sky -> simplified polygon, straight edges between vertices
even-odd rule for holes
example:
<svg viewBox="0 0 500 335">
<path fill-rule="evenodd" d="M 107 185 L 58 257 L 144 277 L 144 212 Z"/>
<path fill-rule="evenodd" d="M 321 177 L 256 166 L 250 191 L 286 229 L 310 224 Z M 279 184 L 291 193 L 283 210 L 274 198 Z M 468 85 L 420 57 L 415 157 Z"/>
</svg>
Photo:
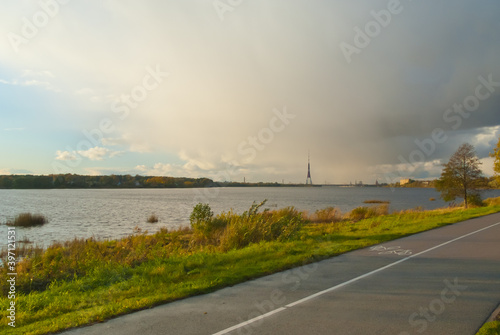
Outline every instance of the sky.
<svg viewBox="0 0 500 335">
<path fill-rule="evenodd" d="M 401 178 L 432 179 L 439 177 L 443 165 L 463 142 L 474 144 L 485 175 L 492 175 L 493 162 L 488 156 L 500 137 L 500 19 L 500 2 L 493 0 L 470 1 L 460 0 L 399 0 L 372 1 L 350 0 L 190 0 L 186 1 L 152 0 L 138 1 L 126 0 L 1 0 L 0 26 L 0 174 L 37 174 L 72 173 L 92 175 L 121 174 L 208 178 L 231 181 L 305 183 L 307 164 L 309 154 L 313 183 L 395 182 Z"/>
</svg>

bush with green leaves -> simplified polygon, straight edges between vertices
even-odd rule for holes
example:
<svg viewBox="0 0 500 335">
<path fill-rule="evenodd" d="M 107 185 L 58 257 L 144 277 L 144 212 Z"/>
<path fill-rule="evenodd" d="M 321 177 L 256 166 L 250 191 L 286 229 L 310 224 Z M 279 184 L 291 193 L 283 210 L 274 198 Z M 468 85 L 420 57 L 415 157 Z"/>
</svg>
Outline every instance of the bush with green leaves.
<svg viewBox="0 0 500 335">
<path fill-rule="evenodd" d="M 218 216 L 214 218 L 214 214 L 209 205 L 209 204 L 198 203 L 194 208 L 190 216 L 190 223 L 193 230 L 193 237 L 195 242 L 200 242 L 204 244 L 218 244 L 219 238 L 221 234 L 221 230 L 224 229 L 227 224 L 224 219 L 222 219 Z"/>
<path fill-rule="evenodd" d="M 476 207 L 481 207 L 485 206 L 485 204 L 482 199 L 481 195 L 479 193 L 475 193 L 473 194 L 469 194 L 467 197 L 467 202 L 469 206 Z"/>
<path fill-rule="evenodd" d="M 267 200 L 262 201 L 264 202 L 252 204 L 249 210 L 240 215 L 233 212 L 234 211 L 223 212 L 214 217 L 209 204 L 199 204 L 195 206 L 191 215 L 191 225 L 193 229 L 193 243 L 199 243 L 207 245 L 211 245 L 224 251 L 234 249 L 238 249 L 246 246 L 252 243 L 257 243 L 263 241 L 284 241 L 293 238 L 305 221 L 302 217 L 301 213 L 292 207 L 274 211 L 264 210 L 259 212 L 260 208 L 264 206 Z"/>
</svg>

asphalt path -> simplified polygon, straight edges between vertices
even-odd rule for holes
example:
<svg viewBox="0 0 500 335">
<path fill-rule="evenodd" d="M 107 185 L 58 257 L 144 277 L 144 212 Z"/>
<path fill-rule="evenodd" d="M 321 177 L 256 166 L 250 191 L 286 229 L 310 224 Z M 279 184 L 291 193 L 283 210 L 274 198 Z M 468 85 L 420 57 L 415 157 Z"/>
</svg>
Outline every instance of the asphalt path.
<svg viewBox="0 0 500 335">
<path fill-rule="evenodd" d="M 493 214 L 351 252 L 329 259 L 226 288 L 213 293 L 189 298 L 116 318 L 102 323 L 67 331 L 66 335 L 84 335 L 171 334 L 175 335 L 212 334 L 260 334 L 382 334 L 407 335 L 411 334 L 474 335 L 500 303 L 500 214 Z"/>
</svg>

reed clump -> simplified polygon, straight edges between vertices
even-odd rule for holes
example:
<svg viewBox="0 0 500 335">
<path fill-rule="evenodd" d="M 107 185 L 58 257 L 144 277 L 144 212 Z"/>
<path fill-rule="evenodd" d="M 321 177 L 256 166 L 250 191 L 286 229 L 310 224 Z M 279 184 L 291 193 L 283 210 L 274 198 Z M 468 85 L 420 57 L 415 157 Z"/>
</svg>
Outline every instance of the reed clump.
<svg viewBox="0 0 500 335">
<path fill-rule="evenodd" d="M 486 205 L 487 206 L 500 206 L 500 197 L 495 197 L 497 198 L 488 198 L 483 201 Z"/>
<path fill-rule="evenodd" d="M 390 201 L 382 200 L 365 200 L 364 203 L 367 204 L 390 204 Z"/>
<path fill-rule="evenodd" d="M 22 213 L 21 213 L 12 220 L 8 220 L 6 224 L 9 226 L 22 227 L 29 227 L 40 226 L 46 224 L 49 220 L 44 216 L 40 214 Z"/>
<path fill-rule="evenodd" d="M 352 210 L 346 217 L 350 220 L 355 222 L 366 219 L 381 216 L 390 214 L 389 213 L 389 206 L 386 204 L 376 206 L 372 207 L 358 207 Z"/>
<path fill-rule="evenodd" d="M 334 207 L 326 207 L 328 208 L 317 210 L 316 210 L 314 214 L 310 215 L 307 215 L 307 220 L 308 218 L 309 222 L 316 223 L 323 223 L 328 222 L 332 223 L 342 221 L 342 214 L 340 210 Z"/>
<path fill-rule="evenodd" d="M 159 217 L 157 215 L 153 214 L 152 214 L 148 217 L 147 222 L 150 223 L 155 223 L 159 222 Z"/>
<path fill-rule="evenodd" d="M 382 201 L 379 205 L 367 207 L 358 207 L 344 214 L 337 208 L 333 207 L 329 207 L 320 210 L 316 210 L 313 214 L 309 214 L 308 212 L 304 212 L 303 216 L 306 218 L 309 223 L 327 223 L 356 222 L 361 220 L 390 214 L 389 213 L 389 205 Z"/>
</svg>

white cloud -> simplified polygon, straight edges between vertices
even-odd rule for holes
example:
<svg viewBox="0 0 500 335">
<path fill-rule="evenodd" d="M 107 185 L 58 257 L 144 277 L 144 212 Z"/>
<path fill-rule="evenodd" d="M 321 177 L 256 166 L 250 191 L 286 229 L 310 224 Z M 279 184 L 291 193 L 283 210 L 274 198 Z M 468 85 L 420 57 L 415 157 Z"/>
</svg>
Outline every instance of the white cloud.
<svg viewBox="0 0 500 335">
<path fill-rule="evenodd" d="M 214 155 L 209 153 L 198 152 L 196 156 L 189 154 L 184 150 L 179 153 L 179 157 L 187 163 L 184 164 L 184 168 L 189 171 L 194 171 L 198 170 L 207 171 L 213 170 L 217 168 L 217 162 L 216 164 L 217 157 L 214 157 Z"/>
<path fill-rule="evenodd" d="M 173 173 L 177 173 L 180 167 L 179 166 L 175 166 L 171 164 L 156 163 L 153 168 L 150 172 L 153 175 L 169 175 Z"/>
<path fill-rule="evenodd" d="M 95 176 L 99 176 L 104 174 L 102 169 L 98 168 L 85 168 L 85 175 Z"/>
<path fill-rule="evenodd" d="M 75 94 L 80 95 L 89 95 L 94 94 L 94 90 L 90 88 L 82 88 L 77 90 L 76 89 Z"/>
<path fill-rule="evenodd" d="M 93 161 L 101 161 L 107 158 L 112 158 L 117 156 L 123 153 L 123 151 L 114 151 L 107 148 L 101 147 L 96 147 L 87 150 L 73 151 L 72 152 L 68 151 L 62 151 L 58 150 L 56 153 L 56 160 L 60 160 L 65 161 L 71 160 L 72 161 L 77 160 L 78 156 L 79 155 Z"/>
<path fill-rule="evenodd" d="M 34 79 L 29 80 L 25 81 L 19 85 L 26 86 L 39 86 L 44 88 L 47 90 L 52 91 L 58 93 L 62 92 L 62 90 L 51 83 L 47 81 L 42 81 Z"/>
<path fill-rule="evenodd" d="M 103 147 L 97 147 L 97 146 L 84 151 L 77 151 L 78 154 L 91 160 L 102 160 L 107 157 L 111 158 L 116 156 L 122 153 L 123 152 L 117 151 L 113 151 Z"/>
<path fill-rule="evenodd" d="M 83 170 L 85 171 L 84 175 L 88 175 L 99 176 L 113 174 L 127 174 L 130 172 L 123 169 L 124 168 L 106 167 L 85 167 Z"/>
<path fill-rule="evenodd" d="M 475 135 L 473 139 L 471 144 L 477 146 L 481 145 L 486 146 L 494 146 L 498 142 L 500 131 L 500 125 L 492 127 L 485 127 L 479 130 L 481 131 L 481 132 Z"/>
<path fill-rule="evenodd" d="M 144 139 L 130 133 L 125 133 L 118 137 L 105 137 L 101 140 L 103 145 L 112 146 L 126 146 L 130 152 L 145 153 L 153 151 L 151 147 Z"/>
<path fill-rule="evenodd" d="M 183 166 L 165 163 L 156 163 L 153 167 L 149 167 L 145 165 L 138 165 L 133 169 L 143 175 L 154 176 L 174 176 L 176 177 L 187 176 L 185 172 L 182 167 Z"/>
<path fill-rule="evenodd" d="M 73 161 L 77 159 L 75 152 L 63 151 L 58 150 L 56 153 L 56 160 L 67 161 Z"/>
<path fill-rule="evenodd" d="M 83 97 L 89 101 L 93 103 L 101 103 L 103 102 L 103 98 L 97 94 L 101 94 L 100 93 L 93 89 L 88 87 L 83 87 L 85 88 L 76 89 L 73 93 L 77 96 Z"/>
<path fill-rule="evenodd" d="M 28 69 L 24 69 L 21 75 L 23 77 L 44 77 L 55 78 L 54 74 L 51 72 L 47 70 L 36 71 Z"/>
<path fill-rule="evenodd" d="M 495 174 L 494 167 L 494 158 L 490 157 L 485 157 L 487 158 L 480 159 L 481 164 L 482 163 L 480 167 L 483 172 L 486 176 L 492 176 Z"/>
<path fill-rule="evenodd" d="M 368 168 L 367 171 L 372 177 L 380 182 L 387 183 L 391 183 L 398 182 L 400 178 L 423 179 L 434 179 L 440 176 L 442 169 L 442 165 L 443 163 L 441 159 L 430 160 L 432 161 L 410 163 L 390 164 L 382 164 L 374 166 Z"/>
<path fill-rule="evenodd" d="M 146 172 L 148 169 L 149 168 L 145 165 L 137 165 L 134 169 L 142 172 Z"/>
<path fill-rule="evenodd" d="M 163 176 L 188 177 L 198 178 L 205 177 L 218 181 L 233 181 L 242 179 L 243 172 L 250 172 L 241 166 L 236 166 L 220 161 L 213 161 L 208 157 L 206 156 L 200 160 L 189 157 L 184 151 L 179 156 L 183 157 L 184 162 L 180 164 L 166 163 L 157 162 L 153 166 L 141 165 L 137 165 L 134 170 L 144 175 Z M 270 168 L 262 168 L 254 167 L 253 174 L 258 173 L 259 175 L 270 174 L 276 174 L 281 176 L 281 170 Z M 257 177 L 253 180 L 257 180 Z"/>
<path fill-rule="evenodd" d="M 22 83 L 21 85 L 28 86 L 41 86 L 45 87 L 50 86 L 50 83 L 45 81 L 44 82 L 32 79 L 33 80 L 28 80 Z"/>
<path fill-rule="evenodd" d="M 101 141 L 103 145 L 114 146 L 120 146 L 128 144 L 124 137 L 119 138 L 115 138 L 107 137 L 106 138 L 102 138 L 102 140 Z"/>
<path fill-rule="evenodd" d="M 47 81 L 42 81 L 37 79 L 21 80 L 15 79 L 11 81 L 3 80 L 5 79 L 0 79 L 0 83 L 7 84 L 5 85 L 22 86 L 36 86 L 41 87 L 47 90 L 59 93 L 60 92 L 62 92 L 62 90 L 54 86 L 54 85 Z"/>
</svg>

